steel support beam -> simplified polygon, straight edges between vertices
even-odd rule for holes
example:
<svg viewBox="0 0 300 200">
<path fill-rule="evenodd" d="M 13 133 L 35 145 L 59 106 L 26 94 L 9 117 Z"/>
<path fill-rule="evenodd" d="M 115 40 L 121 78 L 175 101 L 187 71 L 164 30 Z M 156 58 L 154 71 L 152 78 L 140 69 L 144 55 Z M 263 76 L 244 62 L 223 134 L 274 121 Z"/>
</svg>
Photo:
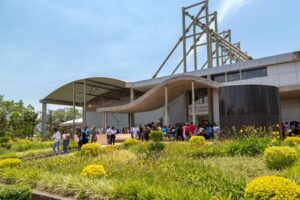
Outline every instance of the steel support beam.
<svg viewBox="0 0 300 200">
<path fill-rule="evenodd" d="M 205 4 L 206 6 L 205 11 L 206 19 L 205 17 L 206 31 L 205 29 L 206 33 L 207 50 L 207 58 L 208 68 L 212 67 L 213 66 L 212 59 L 212 51 L 211 40 L 209 24 L 210 24 L 209 21 L 209 15 L 208 0 L 205 0 Z"/>
<path fill-rule="evenodd" d="M 73 138 L 75 137 L 76 131 L 75 118 L 76 120 L 76 109 L 75 107 L 76 103 L 75 105 L 76 99 L 76 85 L 74 81 L 73 84 L 73 92 L 72 90 L 73 96 L 73 128 L 72 132 L 73 134 Z"/>
<path fill-rule="evenodd" d="M 196 25 L 197 24 L 193 23 L 193 33 L 194 37 L 193 35 L 194 49 L 193 47 L 194 51 L 194 69 L 196 72 L 197 68 L 197 45 L 196 30 Z"/>
<path fill-rule="evenodd" d="M 218 42 L 219 44 L 218 39 L 215 43 L 216 53 L 216 66 L 219 66 L 219 46 Z M 217 12 L 214 12 L 214 16 L 215 18 L 214 22 L 215 24 L 215 28 L 214 26 L 215 30 L 214 30 L 217 34 L 218 32 L 218 24 L 217 20 L 218 22 L 217 17 Z"/>
<path fill-rule="evenodd" d="M 83 123 L 85 127 L 86 125 L 86 80 L 84 80 L 83 96 Z"/>
<path fill-rule="evenodd" d="M 182 43 L 183 49 L 183 69 L 184 69 L 183 71 L 184 73 L 187 72 L 187 66 L 186 51 L 186 30 L 185 26 L 186 28 L 185 15 L 185 9 L 183 6 L 182 11 L 182 29 L 183 33 L 182 38 L 183 45 Z"/>
</svg>

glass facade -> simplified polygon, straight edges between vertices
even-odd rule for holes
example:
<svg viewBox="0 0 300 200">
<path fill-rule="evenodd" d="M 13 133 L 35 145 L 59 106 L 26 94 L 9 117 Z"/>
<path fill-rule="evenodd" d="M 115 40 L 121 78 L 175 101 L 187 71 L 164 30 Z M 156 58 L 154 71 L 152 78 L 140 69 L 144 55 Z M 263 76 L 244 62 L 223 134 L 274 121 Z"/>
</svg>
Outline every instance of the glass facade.
<svg viewBox="0 0 300 200">
<path fill-rule="evenodd" d="M 264 68 L 260 68 L 256 69 L 246 70 L 241 72 L 242 78 L 243 79 L 249 79 L 258 77 L 262 77 L 267 76 L 267 69 L 265 66 Z"/>
<path fill-rule="evenodd" d="M 212 76 L 212 80 L 213 80 L 220 83 L 226 82 L 225 77 L 225 73 L 221 73 L 223 74 L 217 74 Z"/>
<path fill-rule="evenodd" d="M 240 80 L 240 75 L 239 71 L 237 71 L 233 72 L 227 73 L 227 80 L 228 82 L 232 81 L 236 81 Z"/>
<path fill-rule="evenodd" d="M 207 104 L 208 102 L 208 98 L 207 93 L 208 95 L 207 88 L 199 88 L 201 89 L 196 89 L 195 92 L 195 103 L 198 104 Z M 192 93 L 190 90 L 189 95 L 189 105 L 193 104 L 192 103 Z"/>
<path fill-rule="evenodd" d="M 226 74 L 227 76 L 227 82 L 248 79 L 267 76 L 267 67 L 261 67 L 263 68 L 258 68 L 254 69 L 246 70 L 241 71 L 227 72 L 227 74 L 223 73 L 212 75 L 212 80 L 213 80 L 220 83 L 226 82 Z"/>
</svg>

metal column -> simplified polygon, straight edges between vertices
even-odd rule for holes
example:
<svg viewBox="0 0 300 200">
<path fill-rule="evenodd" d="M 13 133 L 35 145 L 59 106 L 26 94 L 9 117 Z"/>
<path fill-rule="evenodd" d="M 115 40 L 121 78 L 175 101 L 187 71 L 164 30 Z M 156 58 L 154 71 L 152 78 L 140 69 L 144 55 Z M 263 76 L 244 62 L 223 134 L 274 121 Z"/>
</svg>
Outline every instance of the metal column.
<svg viewBox="0 0 300 200">
<path fill-rule="evenodd" d="M 84 80 L 83 96 L 83 123 L 85 127 L 86 125 L 86 80 Z"/>
<path fill-rule="evenodd" d="M 47 105 L 46 103 L 42 103 L 42 139 L 45 140 L 46 140 L 46 125 L 47 123 L 46 124 L 47 118 L 46 116 L 47 112 Z"/>
<path fill-rule="evenodd" d="M 208 0 L 205 0 L 205 15 L 206 23 L 205 21 L 206 27 L 206 34 L 207 50 L 207 60 L 208 68 L 212 67 L 213 66 L 212 59 L 212 52 L 211 41 L 210 32 L 209 23 L 210 25 L 209 20 L 209 13 L 208 4 Z"/>
<path fill-rule="evenodd" d="M 219 66 L 219 44 L 217 43 L 219 43 L 217 39 L 215 43 L 216 45 L 216 66 Z M 214 13 L 214 16 L 215 20 L 214 18 L 215 26 L 215 32 L 218 33 L 218 26 L 217 22 L 218 24 L 217 16 L 217 12 Z"/>
<path fill-rule="evenodd" d="M 193 24 L 193 35 L 194 49 L 194 69 L 196 72 L 197 68 L 197 46 L 196 31 L 196 26 L 195 22 L 196 23 L 194 19 Z"/>
<path fill-rule="evenodd" d="M 195 105 L 195 91 L 194 82 L 193 80 L 191 84 L 192 90 L 192 121 L 194 125 L 196 124 L 196 120 Z"/>
<path fill-rule="evenodd" d="M 168 89 L 166 85 L 165 87 L 165 99 L 164 114 L 164 125 L 167 126 L 168 126 Z"/>
<path fill-rule="evenodd" d="M 75 106 L 76 102 L 76 84 L 77 83 L 73 82 L 73 133 L 72 131 L 73 135 L 73 139 L 76 134 L 76 127 L 75 123 L 76 115 L 76 110 Z"/>
<path fill-rule="evenodd" d="M 183 6 L 182 11 L 182 29 L 183 33 L 182 37 L 183 47 L 183 64 L 184 70 L 182 71 L 187 72 L 187 66 L 186 51 L 186 30 L 185 25 L 186 27 L 185 22 L 185 9 Z"/>
</svg>

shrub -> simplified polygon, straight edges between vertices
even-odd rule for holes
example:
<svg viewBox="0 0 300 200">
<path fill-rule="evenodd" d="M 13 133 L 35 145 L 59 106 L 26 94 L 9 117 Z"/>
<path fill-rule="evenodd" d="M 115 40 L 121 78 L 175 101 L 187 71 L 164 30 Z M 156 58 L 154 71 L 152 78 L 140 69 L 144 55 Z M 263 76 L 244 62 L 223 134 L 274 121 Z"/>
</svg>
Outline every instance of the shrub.
<svg viewBox="0 0 300 200">
<path fill-rule="evenodd" d="M 162 143 L 158 142 L 153 142 L 149 143 L 148 147 L 149 151 L 159 152 L 163 150 L 165 147 L 166 146 Z"/>
<path fill-rule="evenodd" d="M 5 137 L 7 136 L 3 137 L 0 137 L 0 144 L 8 143 L 10 141 L 10 137 Z"/>
<path fill-rule="evenodd" d="M 107 175 L 105 170 L 103 166 L 101 165 L 89 165 L 85 167 L 82 171 L 80 175 L 83 176 L 90 177 L 88 178 L 93 178 L 102 177 Z"/>
<path fill-rule="evenodd" d="M 11 143 L 1 143 L 0 146 L 1 147 L 8 149 L 11 149 L 12 145 Z"/>
<path fill-rule="evenodd" d="M 21 164 L 21 160 L 17 158 L 10 158 L 6 159 L 0 160 L 0 168 L 7 167 L 15 167 L 20 165 Z"/>
<path fill-rule="evenodd" d="M 259 138 L 255 137 L 251 136 L 253 137 L 249 137 L 242 139 L 234 140 L 234 141 L 230 143 L 229 142 L 226 150 L 228 154 L 232 156 L 237 155 L 241 155 L 254 156 L 263 153 L 265 148 L 269 145 L 270 139 L 268 138 Z"/>
<path fill-rule="evenodd" d="M 275 169 L 279 170 L 292 165 L 296 160 L 296 150 L 292 148 L 288 147 L 282 147 L 275 146 L 265 149 L 264 155 L 264 158 L 268 167 L 271 169 Z"/>
<path fill-rule="evenodd" d="M 150 135 L 149 135 L 151 140 L 155 141 L 153 142 L 158 142 L 163 140 L 163 132 L 161 131 L 151 131 Z"/>
<path fill-rule="evenodd" d="M 300 145 L 300 137 L 288 137 L 284 140 L 284 144 L 288 145 L 289 146 L 295 146 Z"/>
<path fill-rule="evenodd" d="M 205 141 L 205 138 L 202 136 L 192 136 L 189 141 L 190 141 L 191 144 L 197 146 L 199 146 L 204 145 Z"/>
<path fill-rule="evenodd" d="M 282 177 L 272 176 L 262 176 L 264 177 L 259 177 L 253 180 L 249 183 L 247 185 L 245 189 L 245 193 L 244 194 L 246 199 L 271 199 L 275 200 L 288 199 L 299 199 L 300 197 L 300 186 L 291 181 L 287 179 Z"/>
<path fill-rule="evenodd" d="M 81 155 L 90 156 L 98 156 L 100 152 L 101 148 L 101 146 L 99 144 L 95 143 L 89 143 L 84 145 L 83 145 L 81 149 Z"/>
<path fill-rule="evenodd" d="M 127 139 L 126 139 L 123 144 L 124 144 L 125 148 L 127 148 L 131 146 L 136 145 L 140 143 L 138 140 L 131 138 Z"/>
<path fill-rule="evenodd" d="M 0 199 L 11 200 L 30 200 L 31 198 L 31 190 L 29 186 L 24 186 L 6 185 L 0 185 Z"/>
</svg>

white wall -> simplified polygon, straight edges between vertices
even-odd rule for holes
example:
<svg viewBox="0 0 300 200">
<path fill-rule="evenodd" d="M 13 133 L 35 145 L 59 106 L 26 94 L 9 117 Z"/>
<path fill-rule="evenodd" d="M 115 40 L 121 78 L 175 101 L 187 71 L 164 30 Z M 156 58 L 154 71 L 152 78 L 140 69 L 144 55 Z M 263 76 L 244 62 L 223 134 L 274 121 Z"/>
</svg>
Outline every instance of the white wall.
<svg viewBox="0 0 300 200">
<path fill-rule="evenodd" d="M 281 104 L 281 113 L 282 121 L 284 122 L 295 121 L 293 120 L 299 121 L 300 119 L 300 98 L 296 99 L 292 99 L 280 100 Z"/>
</svg>

